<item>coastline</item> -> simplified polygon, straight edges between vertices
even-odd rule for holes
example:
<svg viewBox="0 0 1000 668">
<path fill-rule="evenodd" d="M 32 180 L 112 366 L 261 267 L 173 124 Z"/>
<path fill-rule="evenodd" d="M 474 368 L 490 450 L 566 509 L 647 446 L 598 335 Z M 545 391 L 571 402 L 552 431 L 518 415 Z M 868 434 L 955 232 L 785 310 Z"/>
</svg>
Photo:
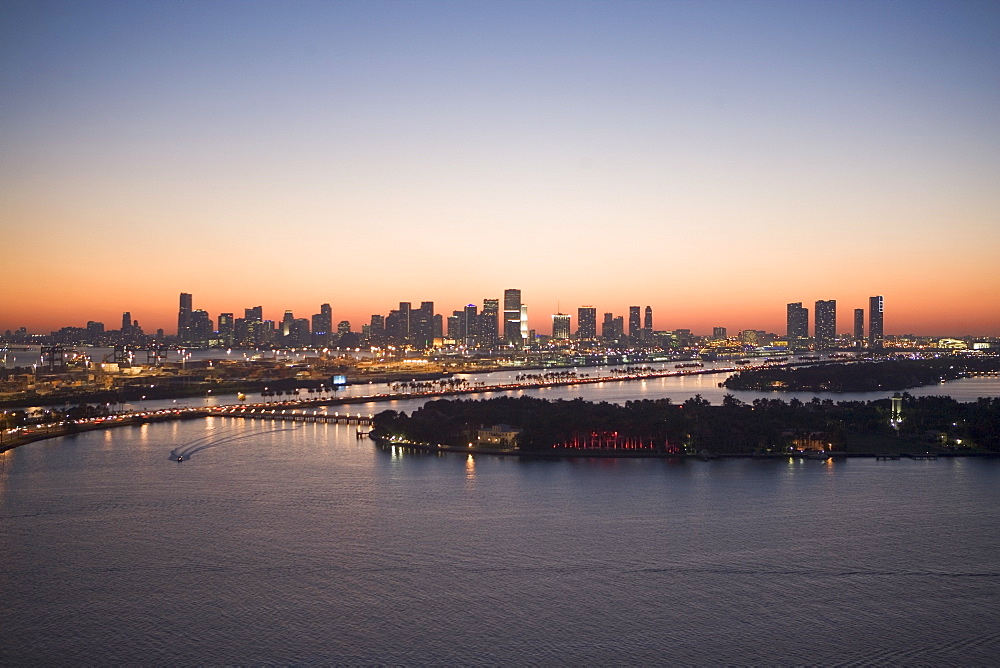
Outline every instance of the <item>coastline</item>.
<svg viewBox="0 0 1000 668">
<path fill-rule="evenodd" d="M 824 461 L 806 453 L 728 453 L 724 454 L 706 453 L 670 453 L 658 451 L 595 450 L 557 449 L 550 451 L 524 451 L 517 449 L 504 449 L 452 446 L 444 444 L 420 443 L 405 441 L 395 442 L 385 438 L 370 436 L 377 446 L 383 448 L 399 448 L 429 453 L 443 453 L 469 455 L 483 455 L 529 459 L 574 459 L 578 458 L 599 459 L 671 459 L 708 461 L 726 459 L 752 459 L 771 460 L 804 459 Z M 982 452 L 935 452 L 889 453 L 870 452 L 862 453 L 828 452 L 828 459 L 918 459 L 952 458 L 1000 458 L 1000 453 Z"/>
</svg>

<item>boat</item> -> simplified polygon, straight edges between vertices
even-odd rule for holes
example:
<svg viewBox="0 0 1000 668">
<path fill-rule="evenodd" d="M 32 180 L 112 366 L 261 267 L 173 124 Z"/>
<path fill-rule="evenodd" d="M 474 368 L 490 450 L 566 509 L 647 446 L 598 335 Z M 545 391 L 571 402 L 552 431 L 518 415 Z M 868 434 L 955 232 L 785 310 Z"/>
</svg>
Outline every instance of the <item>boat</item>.
<svg viewBox="0 0 1000 668">
<path fill-rule="evenodd" d="M 177 455 L 177 462 L 182 462 L 184 458 L 183 455 L 179 455 L 178 457 Z"/>
<path fill-rule="evenodd" d="M 819 460 L 824 461 L 830 458 L 832 456 L 828 453 L 823 451 L 811 451 L 804 453 L 804 458 L 810 460 Z"/>
</svg>

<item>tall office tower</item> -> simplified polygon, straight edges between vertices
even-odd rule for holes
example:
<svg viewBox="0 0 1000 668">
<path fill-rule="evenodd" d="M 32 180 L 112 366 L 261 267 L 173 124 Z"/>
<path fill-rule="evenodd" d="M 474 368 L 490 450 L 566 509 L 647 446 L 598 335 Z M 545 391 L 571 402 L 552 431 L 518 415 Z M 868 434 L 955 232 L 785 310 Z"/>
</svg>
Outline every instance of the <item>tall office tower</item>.
<svg viewBox="0 0 1000 668">
<path fill-rule="evenodd" d="M 631 339 L 636 340 L 640 337 L 641 323 L 641 306 L 630 306 L 629 311 L 628 334 Z"/>
<path fill-rule="evenodd" d="M 653 328 L 653 314 L 651 306 L 647 305 L 645 308 L 643 330 L 643 337 L 644 341 L 651 341 Z"/>
<path fill-rule="evenodd" d="M 283 340 L 287 340 L 291 338 L 295 318 L 292 310 L 285 310 L 281 325 L 281 336 Z"/>
<path fill-rule="evenodd" d="M 217 320 L 218 330 L 218 336 L 220 344 L 226 347 L 231 347 L 235 339 L 235 322 L 233 313 L 220 313 Z"/>
<path fill-rule="evenodd" d="M 864 308 L 854 309 L 854 345 L 858 347 L 862 346 L 864 341 Z"/>
<path fill-rule="evenodd" d="M 528 326 L 528 306 L 522 303 L 520 311 L 520 334 L 523 345 L 527 345 L 533 342 L 534 337 Z"/>
<path fill-rule="evenodd" d="M 330 345 L 334 337 L 332 336 L 333 332 L 332 309 L 329 303 L 321 304 L 320 313 L 313 315 L 311 319 L 312 331 L 312 342 L 313 346 L 321 348 Z"/>
<path fill-rule="evenodd" d="M 432 344 L 435 337 L 434 306 L 432 302 L 426 301 L 421 303 L 420 309 L 410 310 L 410 335 L 411 343 L 417 347 L 424 348 L 428 347 Z"/>
<path fill-rule="evenodd" d="M 823 350 L 831 348 L 835 344 L 836 336 L 836 300 L 820 300 L 815 302 L 815 309 L 814 313 L 815 323 L 814 331 L 815 339 L 815 346 L 817 350 Z"/>
<path fill-rule="evenodd" d="M 386 328 L 385 325 L 385 317 L 379 314 L 372 314 L 370 319 L 369 330 L 369 343 L 377 346 L 382 345 L 385 341 Z"/>
<path fill-rule="evenodd" d="M 443 318 L 441 314 L 434 314 L 432 317 L 432 324 L 431 339 L 430 343 L 433 344 L 433 340 L 443 338 Z"/>
<path fill-rule="evenodd" d="M 712 338 L 715 340 L 723 340 L 727 339 L 727 327 L 713 327 L 713 333 Z"/>
<path fill-rule="evenodd" d="M 495 346 L 499 338 L 498 331 L 499 313 L 499 299 L 488 298 L 483 301 L 483 310 L 480 315 L 478 332 L 480 344 L 489 347 Z"/>
<path fill-rule="evenodd" d="M 787 336 L 790 340 L 802 338 L 808 338 L 809 321 L 807 308 L 803 308 L 801 302 L 787 304 Z"/>
<path fill-rule="evenodd" d="M 552 339 L 568 339 L 570 336 L 570 316 L 568 315 L 559 313 L 552 315 L 552 319 L 553 323 L 552 328 Z"/>
<path fill-rule="evenodd" d="M 465 326 L 463 321 L 465 317 L 464 312 L 456 310 L 447 320 L 447 337 L 459 343 L 463 342 Z"/>
<path fill-rule="evenodd" d="M 132 325 L 131 312 L 124 312 L 122 318 L 122 322 L 121 333 L 124 337 L 131 333 Z"/>
<path fill-rule="evenodd" d="M 409 343 L 411 335 L 412 313 L 411 302 L 400 302 L 398 311 L 396 311 L 396 326 L 398 329 L 397 339 L 400 344 Z"/>
<path fill-rule="evenodd" d="M 463 343 L 466 345 L 475 345 L 478 338 L 479 324 L 478 307 L 474 304 L 467 304 L 464 309 L 464 319 L 463 324 L 464 328 L 463 337 Z"/>
<path fill-rule="evenodd" d="M 177 335 L 178 342 L 182 343 L 186 343 L 190 341 L 191 333 L 192 295 L 188 293 L 180 293 Z"/>
<path fill-rule="evenodd" d="M 884 344 L 883 317 L 883 310 L 884 304 L 882 296 L 872 296 L 869 301 L 869 334 L 868 345 L 872 348 L 882 348 Z"/>
<path fill-rule="evenodd" d="M 504 293 L 504 299 L 503 332 L 505 344 L 519 346 L 523 345 L 523 340 L 521 334 L 521 291 L 518 289 L 506 289 Z"/>
<path fill-rule="evenodd" d="M 263 343 L 263 326 L 262 305 L 250 308 L 246 308 L 243 323 L 237 336 L 238 345 L 249 347 L 255 347 Z"/>
<path fill-rule="evenodd" d="M 614 315 L 610 312 L 605 312 L 603 318 L 601 331 L 601 335 L 603 339 L 611 340 L 616 338 L 614 328 Z"/>
<path fill-rule="evenodd" d="M 195 345 L 207 347 L 212 334 L 212 322 L 207 311 L 200 309 L 196 309 L 191 312 L 190 317 L 190 325 L 189 329 L 190 335 L 190 343 Z"/>
<path fill-rule="evenodd" d="M 597 338 L 597 329 L 596 308 L 591 306 L 578 307 L 578 321 L 577 338 L 581 340 L 593 340 Z"/>
</svg>

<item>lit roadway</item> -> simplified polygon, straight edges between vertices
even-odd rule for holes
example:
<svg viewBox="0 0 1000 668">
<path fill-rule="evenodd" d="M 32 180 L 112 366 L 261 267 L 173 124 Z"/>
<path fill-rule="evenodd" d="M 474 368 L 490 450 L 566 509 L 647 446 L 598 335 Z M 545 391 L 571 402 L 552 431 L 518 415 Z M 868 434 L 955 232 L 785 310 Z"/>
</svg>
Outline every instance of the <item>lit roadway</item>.
<svg viewBox="0 0 1000 668">
<path fill-rule="evenodd" d="M 744 366 L 737 367 L 711 368 L 686 368 L 679 370 L 656 370 L 616 373 L 611 375 L 544 379 L 536 378 L 518 382 L 489 385 L 474 385 L 460 388 L 405 391 L 339 398 L 299 399 L 265 403 L 223 405 L 198 408 L 193 407 L 119 413 L 104 417 L 44 423 L 0 431 L 0 452 L 34 441 L 89 430 L 181 419 L 193 419 L 215 415 L 237 417 L 294 415 L 299 409 L 372 402 L 382 402 L 419 397 L 433 398 L 447 396 L 600 383 L 611 381 L 631 381 L 667 377 L 707 374 L 731 373 L 742 369 L 759 368 L 766 365 Z M 323 421 L 369 423 L 372 416 L 353 415 L 336 413 Z M 786 366 L 802 363 L 781 363 Z"/>
</svg>

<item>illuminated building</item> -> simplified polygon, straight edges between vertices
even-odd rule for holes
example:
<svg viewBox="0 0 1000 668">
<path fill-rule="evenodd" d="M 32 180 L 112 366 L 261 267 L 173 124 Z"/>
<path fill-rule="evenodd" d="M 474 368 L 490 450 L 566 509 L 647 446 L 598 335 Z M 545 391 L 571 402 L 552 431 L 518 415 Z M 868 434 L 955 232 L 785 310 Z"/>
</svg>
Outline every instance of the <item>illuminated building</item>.
<svg viewBox="0 0 1000 668">
<path fill-rule="evenodd" d="M 191 333 L 192 295 L 188 293 L 180 293 L 178 319 L 177 338 L 180 343 L 186 343 L 190 341 Z"/>
<path fill-rule="evenodd" d="M 814 333 L 815 339 L 815 346 L 817 350 L 828 349 L 834 345 L 836 338 L 836 300 L 820 300 L 815 303 L 814 317 L 815 321 Z"/>
<path fill-rule="evenodd" d="M 507 289 L 504 293 L 504 307 L 503 324 L 504 344 L 519 346 L 523 344 L 523 338 L 521 332 L 521 291 L 518 289 Z"/>
<path fill-rule="evenodd" d="M 641 306 L 630 306 L 629 309 L 628 335 L 633 341 L 638 339 L 640 335 L 641 325 Z"/>
<path fill-rule="evenodd" d="M 727 339 L 727 327 L 713 327 L 713 333 L 712 338 L 715 340 L 723 340 Z"/>
<path fill-rule="evenodd" d="M 552 315 L 553 326 L 552 327 L 552 339 L 568 339 L 570 336 L 570 316 L 562 313 Z"/>
<path fill-rule="evenodd" d="M 484 299 L 482 312 L 479 317 L 478 335 L 480 344 L 485 346 L 492 347 L 497 343 L 498 337 L 499 299 L 489 298 Z"/>
<path fill-rule="evenodd" d="M 234 345 L 235 336 L 234 317 L 234 313 L 220 313 L 217 320 L 218 330 L 218 339 L 220 344 L 226 347 L 230 347 Z"/>
<path fill-rule="evenodd" d="M 882 296 L 872 296 L 869 302 L 869 336 L 868 340 L 870 348 L 882 348 L 884 344 L 883 317 L 883 310 L 884 304 Z"/>
<path fill-rule="evenodd" d="M 651 340 L 653 328 L 653 314 L 651 306 L 647 305 L 645 308 L 643 330 L 643 340 L 647 342 Z"/>
<path fill-rule="evenodd" d="M 596 308 L 591 306 L 578 307 L 578 321 L 577 338 L 581 340 L 593 340 L 597 338 Z"/>
<path fill-rule="evenodd" d="M 807 308 L 803 308 L 801 302 L 787 304 L 787 337 L 791 340 L 808 338 L 809 321 Z"/>
<path fill-rule="evenodd" d="M 864 308 L 858 308 L 854 310 L 854 342 L 855 346 L 859 346 L 863 345 L 864 339 Z"/>
</svg>

